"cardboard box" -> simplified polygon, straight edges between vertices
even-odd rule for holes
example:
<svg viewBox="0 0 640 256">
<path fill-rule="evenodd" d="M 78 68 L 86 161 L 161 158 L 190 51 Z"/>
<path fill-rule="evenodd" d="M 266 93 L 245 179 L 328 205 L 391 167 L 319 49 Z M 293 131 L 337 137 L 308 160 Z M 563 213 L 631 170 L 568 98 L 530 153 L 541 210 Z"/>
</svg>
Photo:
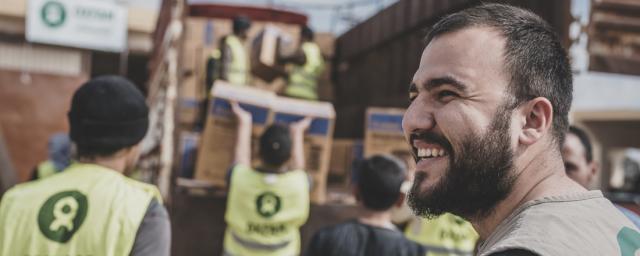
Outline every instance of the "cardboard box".
<svg viewBox="0 0 640 256">
<path fill-rule="evenodd" d="M 251 63 L 251 70 L 253 75 L 267 82 L 271 82 L 279 76 L 278 70 L 284 70 L 283 66 L 277 64 L 277 59 L 280 54 L 279 49 L 282 47 L 284 35 L 282 31 L 274 26 L 268 25 L 253 39 L 250 57 Z"/>
<path fill-rule="evenodd" d="M 200 142 L 200 133 L 196 132 L 183 131 L 180 133 L 179 152 L 179 157 L 178 176 L 185 178 L 192 178 L 194 174 L 198 150 L 198 146 Z"/>
<path fill-rule="evenodd" d="M 364 148 L 364 154 L 366 158 L 376 154 L 391 154 L 405 161 L 409 169 L 415 169 L 415 162 L 413 159 L 411 147 L 405 139 L 402 127 L 402 121 L 405 110 L 396 108 L 383 108 L 369 107 L 366 112 Z"/>
<path fill-rule="evenodd" d="M 359 160 L 363 158 L 363 147 L 362 140 L 350 139 L 334 139 L 332 145 L 329 173 L 329 179 L 334 180 L 340 183 L 348 185 L 354 164 L 354 161 Z"/>
<path fill-rule="evenodd" d="M 306 170 L 313 180 L 313 186 L 310 197 L 312 203 L 323 204 L 326 200 L 326 187 L 333 136 L 335 117 L 335 111 L 332 104 L 326 102 L 308 101 L 281 97 L 277 97 L 273 104 L 273 122 L 288 124 L 302 119 L 307 116 L 313 118 L 311 125 L 307 131 L 305 138 L 305 154 Z"/>
<path fill-rule="evenodd" d="M 232 163 L 234 155 L 234 150 L 236 142 L 237 128 L 237 122 L 235 117 L 231 110 L 229 100 L 236 100 L 243 108 L 251 113 L 253 117 L 252 144 L 252 159 L 257 159 L 257 140 L 262 133 L 269 120 L 271 113 L 270 107 L 275 96 L 272 92 L 256 89 L 246 86 L 237 86 L 231 85 L 223 81 L 216 81 L 211 93 L 212 100 L 211 100 L 204 131 L 202 135 L 202 142 L 198 154 L 195 177 L 196 179 L 209 181 L 215 186 L 226 187 L 226 174 Z"/>
</svg>

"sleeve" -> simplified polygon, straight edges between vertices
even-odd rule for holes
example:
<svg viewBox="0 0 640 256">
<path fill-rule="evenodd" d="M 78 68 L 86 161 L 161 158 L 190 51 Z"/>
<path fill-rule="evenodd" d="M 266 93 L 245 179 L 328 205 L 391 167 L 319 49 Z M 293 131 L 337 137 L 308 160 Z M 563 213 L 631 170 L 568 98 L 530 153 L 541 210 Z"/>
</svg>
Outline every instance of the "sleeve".
<svg viewBox="0 0 640 256">
<path fill-rule="evenodd" d="M 321 245 L 322 244 L 321 239 L 322 236 L 320 232 L 316 232 L 312 238 L 312 239 L 306 251 L 305 256 L 310 256 L 323 255 Z"/>
<path fill-rule="evenodd" d="M 147 211 L 137 232 L 133 247 L 130 256 L 170 256 L 171 232 L 170 222 L 166 208 L 155 199 L 153 199 L 150 203 Z"/>
<path fill-rule="evenodd" d="M 499 252 L 491 254 L 490 256 L 537 256 L 539 255 L 533 252 L 525 249 L 510 249 L 508 250 Z"/>
</svg>

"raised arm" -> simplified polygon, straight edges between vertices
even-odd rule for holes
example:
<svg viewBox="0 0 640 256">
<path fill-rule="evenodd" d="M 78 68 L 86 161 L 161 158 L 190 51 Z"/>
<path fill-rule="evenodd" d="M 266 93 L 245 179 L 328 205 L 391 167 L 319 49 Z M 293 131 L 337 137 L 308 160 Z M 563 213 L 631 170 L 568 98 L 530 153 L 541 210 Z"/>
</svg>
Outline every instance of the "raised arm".
<svg viewBox="0 0 640 256">
<path fill-rule="evenodd" d="M 310 125 L 312 120 L 310 117 L 307 117 L 290 125 L 290 130 L 293 144 L 292 149 L 292 169 L 304 169 L 305 167 L 304 142 L 304 134 L 306 130 Z"/>
<path fill-rule="evenodd" d="M 245 166 L 250 166 L 251 162 L 251 138 L 252 118 L 251 114 L 247 111 L 241 108 L 239 104 L 234 101 L 230 101 L 232 110 L 235 115 L 238 122 L 238 125 L 236 142 L 234 158 L 234 164 L 241 164 Z"/>
</svg>

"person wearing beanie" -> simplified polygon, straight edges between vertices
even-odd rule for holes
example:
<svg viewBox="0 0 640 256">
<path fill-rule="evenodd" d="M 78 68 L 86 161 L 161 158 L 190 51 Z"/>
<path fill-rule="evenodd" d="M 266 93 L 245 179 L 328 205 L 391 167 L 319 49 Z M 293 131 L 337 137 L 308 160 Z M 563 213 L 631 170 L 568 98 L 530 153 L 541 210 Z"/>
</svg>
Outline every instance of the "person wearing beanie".
<svg viewBox="0 0 640 256">
<path fill-rule="evenodd" d="M 218 73 L 220 79 L 236 85 L 247 85 L 249 81 L 250 68 L 249 61 L 249 57 L 245 45 L 245 43 L 248 37 L 248 31 L 251 26 L 251 20 L 245 16 L 236 16 L 233 20 L 233 33 L 222 37 L 220 44 L 221 65 L 219 65 L 220 69 Z"/>
<path fill-rule="evenodd" d="M 277 124 L 269 126 L 260 137 L 259 154 L 260 163 L 255 169 L 251 165 L 251 140 L 252 116 L 235 102 L 231 102 L 232 110 L 238 121 L 237 138 L 234 164 L 229 174 L 228 187 L 229 187 L 225 217 L 227 228 L 225 232 L 223 255 L 299 255 L 301 244 L 299 229 L 307 220 L 309 212 L 309 195 L 310 183 L 304 170 L 305 162 L 303 146 L 305 130 L 311 125 L 311 118 L 305 118 L 288 126 Z"/>
<path fill-rule="evenodd" d="M 73 163 L 62 172 L 47 178 L 18 185 L 7 192 L 0 202 L 0 255 L 66 255 L 145 256 L 149 255 L 166 256 L 169 252 L 171 231 L 167 212 L 156 187 L 125 177 L 134 169 L 140 153 L 139 144 L 145 135 L 149 126 L 148 109 L 144 97 L 134 84 L 124 78 L 116 76 L 101 76 L 88 81 L 74 93 L 68 115 L 71 141 L 75 144 L 77 152 Z"/>
<path fill-rule="evenodd" d="M 314 234 L 305 255 L 310 256 L 320 255 L 325 256 L 374 256 L 378 255 L 419 256 L 426 255 L 425 248 L 405 238 L 403 234 L 391 221 L 391 208 L 401 206 L 406 195 L 400 190 L 406 175 L 406 168 L 403 162 L 397 158 L 390 155 L 375 155 L 358 163 L 354 171 L 352 180 L 353 194 L 358 202 L 358 218 L 339 224 L 321 229 Z"/>
</svg>

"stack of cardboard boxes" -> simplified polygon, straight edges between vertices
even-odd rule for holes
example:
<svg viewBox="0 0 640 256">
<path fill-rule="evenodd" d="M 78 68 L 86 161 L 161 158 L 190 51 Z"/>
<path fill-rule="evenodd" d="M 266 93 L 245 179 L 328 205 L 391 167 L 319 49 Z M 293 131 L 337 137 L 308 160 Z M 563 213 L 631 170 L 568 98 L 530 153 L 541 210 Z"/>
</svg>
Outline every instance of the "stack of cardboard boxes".
<svg viewBox="0 0 640 256">
<path fill-rule="evenodd" d="M 276 96 L 273 92 L 242 86 L 230 85 L 219 80 L 214 86 L 211 95 L 211 101 L 207 116 L 207 120 L 200 144 L 196 166 L 195 179 L 204 180 L 217 187 L 226 187 L 226 176 L 233 163 L 233 156 L 236 140 L 237 126 L 236 119 L 231 110 L 229 102 L 233 100 L 239 103 L 241 107 L 250 112 L 253 118 L 252 143 L 252 159 L 255 165 L 257 161 L 259 137 L 267 126 L 273 123 L 289 124 L 308 116 L 314 118 L 305 138 L 305 147 L 306 169 L 313 181 L 313 189 L 311 193 L 312 203 L 323 203 L 325 199 L 326 178 L 329 168 L 329 161 L 335 116 L 333 105 L 325 102 L 313 102 L 280 97 Z"/>
</svg>

